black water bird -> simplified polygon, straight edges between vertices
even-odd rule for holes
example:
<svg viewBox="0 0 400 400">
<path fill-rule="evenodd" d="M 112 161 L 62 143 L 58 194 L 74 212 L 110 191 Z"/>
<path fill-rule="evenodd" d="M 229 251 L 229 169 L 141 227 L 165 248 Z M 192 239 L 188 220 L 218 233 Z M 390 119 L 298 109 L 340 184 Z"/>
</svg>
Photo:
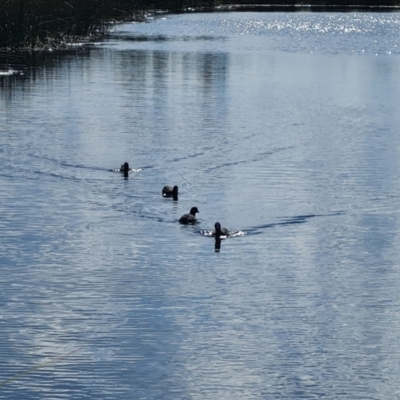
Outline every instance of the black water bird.
<svg viewBox="0 0 400 400">
<path fill-rule="evenodd" d="M 178 199 L 178 186 L 170 187 L 172 186 L 164 186 L 164 187 L 162 190 L 162 196 L 165 197 L 173 197 L 173 200 L 177 201 Z"/>
<path fill-rule="evenodd" d="M 182 224 L 194 224 L 197 222 L 195 214 L 200 212 L 199 211 L 197 208 L 198 207 L 192 207 L 189 214 L 185 214 L 179 219 L 179 223 Z"/>
<path fill-rule="evenodd" d="M 121 173 L 123 173 L 125 178 L 129 176 L 129 172 L 131 171 L 131 167 L 130 169 L 129 164 L 130 163 L 126 162 L 125 163 L 121 165 L 120 170 Z"/>
<path fill-rule="evenodd" d="M 218 237 L 218 238 L 222 236 L 229 236 L 230 234 L 227 228 L 223 227 L 220 226 L 222 225 L 218 222 L 216 222 L 215 225 L 215 230 L 212 232 L 212 236 Z"/>
</svg>

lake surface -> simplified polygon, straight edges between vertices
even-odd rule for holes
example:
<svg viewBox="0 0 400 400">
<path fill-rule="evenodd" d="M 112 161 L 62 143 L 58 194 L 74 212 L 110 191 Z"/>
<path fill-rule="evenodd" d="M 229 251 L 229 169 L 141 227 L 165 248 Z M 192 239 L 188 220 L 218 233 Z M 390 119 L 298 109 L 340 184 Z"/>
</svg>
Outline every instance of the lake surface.
<svg viewBox="0 0 400 400">
<path fill-rule="evenodd" d="M 212 13 L 208 14 L 162 15 L 146 23 L 117 25 L 108 39 L 90 47 L 69 52 L 41 54 L 25 76 L 0 76 L 0 340 L 0 382 L 27 371 L 17 379 L 0 386 L 0 399 L 397 399 L 400 393 L 400 13 Z M 214 239 L 201 232 L 213 229 L 215 221 L 242 234 L 222 240 L 220 250 L 216 252 Z M 181 226 L 177 220 L 195 205 L 199 210 L 197 226 Z M 161 198 L 161 188 L 165 185 L 179 185 L 179 201 Z M 141 171 L 131 173 L 128 179 L 112 171 L 126 161 Z"/>
</svg>

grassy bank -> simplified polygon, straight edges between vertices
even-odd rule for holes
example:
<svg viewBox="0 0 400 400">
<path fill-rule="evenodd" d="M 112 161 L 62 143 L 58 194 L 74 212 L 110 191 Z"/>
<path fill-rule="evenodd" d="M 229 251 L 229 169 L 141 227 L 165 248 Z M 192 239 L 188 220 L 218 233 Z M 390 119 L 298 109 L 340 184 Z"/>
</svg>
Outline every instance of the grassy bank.
<svg viewBox="0 0 400 400">
<path fill-rule="evenodd" d="M 152 0 L 0 0 L 0 49 L 9 49 L 59 47 L 66 43 L 86 38 L 106 32 L 110 22 L 114 20 L 118 21 L 139 18 L 149 11 L 158 10 L 166 10 L 170 12 L 180 12 L 188 8 L 206 9 L 210 10 L 219 5 L 230 5 L 234 4 L 260 6 L 264 6 L 267 11 L 282 10 L 292 11 L 302 5 L 312 6 L 316 11 L 325 8 L 352 8 L 372 7 L 379 8 L 400 6 L 400 0 L 309 0 L 285 0 L 281 2 L 274 0 Z"/>
</svg>

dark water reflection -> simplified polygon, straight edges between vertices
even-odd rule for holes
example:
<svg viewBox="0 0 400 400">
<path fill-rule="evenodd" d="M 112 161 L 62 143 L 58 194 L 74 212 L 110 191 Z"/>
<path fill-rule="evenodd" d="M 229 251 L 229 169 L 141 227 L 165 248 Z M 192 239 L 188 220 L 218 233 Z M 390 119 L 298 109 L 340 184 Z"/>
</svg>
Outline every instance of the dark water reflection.
<svg viewBox="0 0 400 400">
<path fill-rule="evenodd" d="M 122 25 L 105 43 L 65 54 L 42 54 L 24 76 L 0 76 L 0 183 L 0 306 L 0 380 L 77 350 L 0 388 L 1 399 L 99 398 L 188 399 L 320 399 L 397 399 L 399 390 L 399 350 L 400 274 L 398 270 L 400 176 L 398 14 L 218 14 L 169 16 L 154 23 Z M 216 220 L 242 234 L 217 242 L 203 233 L 212 230 Z M 200 209 L 197 226 L 182 226 L 176 221 L 194 205 Z M 166 185 L 179 185 L 179 201 L 161 198 L 161 188 Z M 134 170 L 128 177 L 109 171 L 127 161 Z"/>
</svg>

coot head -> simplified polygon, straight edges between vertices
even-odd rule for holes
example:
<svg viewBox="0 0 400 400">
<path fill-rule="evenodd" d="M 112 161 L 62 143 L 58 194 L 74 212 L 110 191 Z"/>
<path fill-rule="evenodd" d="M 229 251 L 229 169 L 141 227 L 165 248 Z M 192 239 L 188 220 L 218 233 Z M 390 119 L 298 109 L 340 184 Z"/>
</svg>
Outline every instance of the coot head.
<svg viewBox="0 0 400 400">
<path fill-rule="evenodd" d="M 194 216 L 195 216 L 196 213 L 199 213 L 199 211 L 197 207 L 192 207 L 190 211 L 190 214 Z"/>
</svg>

